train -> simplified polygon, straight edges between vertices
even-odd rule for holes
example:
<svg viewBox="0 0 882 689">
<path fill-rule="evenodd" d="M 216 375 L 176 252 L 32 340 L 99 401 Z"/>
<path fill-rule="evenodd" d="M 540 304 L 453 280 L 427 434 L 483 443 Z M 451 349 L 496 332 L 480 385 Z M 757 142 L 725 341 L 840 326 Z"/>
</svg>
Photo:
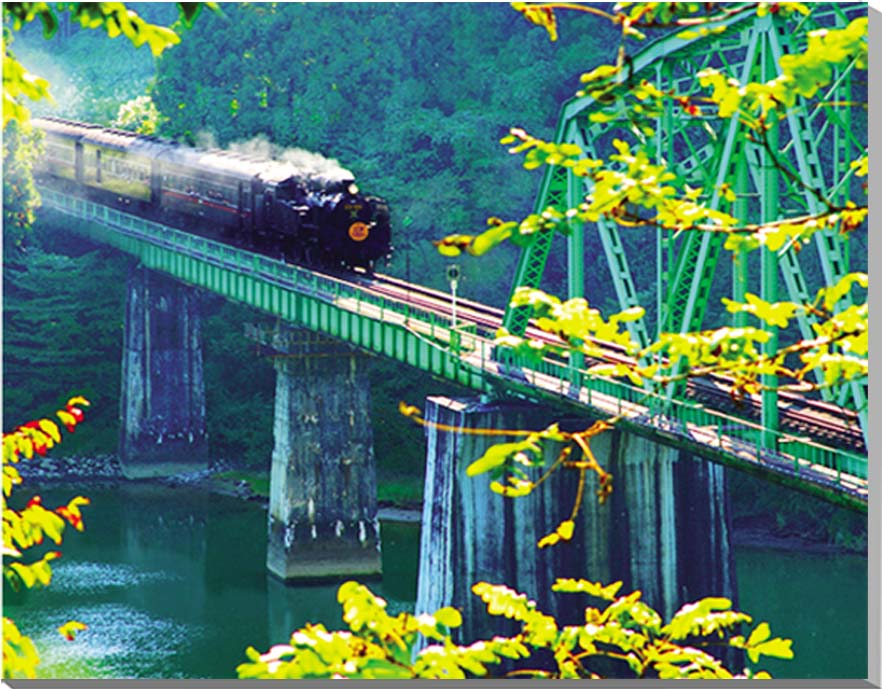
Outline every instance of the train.
<svg viewBox="0 0 882 689">
<path fill-rule="evenodd" d="M 161 223 L 311 268 L 372 272 L 380 260 L 388 261 L 392 253 L 390 211 L 384 199 L 361 193 L 351 173 L 338 167 L 332 172 L 321 172 L 317 167 L 216 149 L 195 148 L 170 140 L 53 117 L 35 118 L 32 125 L 43 133 L 43 153 L 35 164 L 35 178 L 44 183 Z"/>
</svg>

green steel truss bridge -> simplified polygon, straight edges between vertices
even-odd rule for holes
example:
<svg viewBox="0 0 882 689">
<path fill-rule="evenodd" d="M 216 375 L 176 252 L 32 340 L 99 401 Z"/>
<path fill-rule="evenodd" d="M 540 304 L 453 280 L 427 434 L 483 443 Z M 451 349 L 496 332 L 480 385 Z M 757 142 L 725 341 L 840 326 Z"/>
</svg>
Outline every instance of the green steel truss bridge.
<svg viewBox="0 0 882 689">
<path fill-rule="evenodd" d="M 462 304 L 455 325 L 445 296 L 414 285 L 395 291 L 388 283 L 359 276 L 343 278 L 309 270 L 171 228 L 95 203 L 48 189 L 42 191 L 45 206 L 85 221 L 76 230 L 136 257 L 142 265 L 257 308 L 275 316 L 484 393 L 510 395 L 576 409 L 592 418 L 622 417 L 621 428 L 860 510 L 867 510 L 868 456 L 780 430 L 777 396 L 765 394 L 760 424 L 717 411 L 670 391 L 659 394 L 636 386 L 588 374 L 578 360 L 531 360 L 496 356 L 487 316 L 478 304 Z M 654 141 L 661 158 L 683 160 L 676 172 L 692 186 L 717 188 L 726 181 L 746 199 L 734 215 L 758 210 L 766 220 L 819 211 L 817 197 L 806 190 L 809 185 L 838 200 L 854 190 L 848 163 L 862 151 L 860 122 L 845 109 L 822 108 L 800 110 L 788 118 L 779 149 L 780 160 L 807 184 L 797 184 L 766 163 L 762 149 L 741 143 L 737 118 L 718 136 L 712 135 L 701 117 L 686 116 L 671 106 L 657 127 Z M 710 39 L 669 37 L 651 44 L 634 57 L 634 78 L 650 78 L 661 88 L 685 95 L 697 89 L 696 72 L 708 66 L 726 66 L 744 81 L 775 78 L 779 57 L 798 48 L 790 43 L 793 31 L 771 15 L 763 18 L 736 16 L 725 21 L 726 30 Z M 658 233 L 656 284 L 656 331 L 691 331 L 711 326 L 704 321 L 714 276 L 722 272 L 720 235 L 688 232 L 676 240 Z M 586 96 L 564 104 L 554 141 L 576 143 L 591 157 L 614 135 L 616 122 L 596 123 L 589 117 L 602 106 Z M 603 220 L 595 225 L 623 309 L 639 304 L 640 286 L 629 269 L 628 248 L 634 249 L 633 238 Z M 806 258 L 791 250 L 781 254 L 766 252 L 759 267 L 762 298 L 775 301 L 779 274 L 792 301 L 809 302 L 812 295 L 799 262 Z M 589 190 L 564 167 L 547 167 L 535 205 L 536 211 L 576 206 Z M 569 297 L 591 293 L 584 274 L 584 246 L 598 243 L 587 235 L 595 228 L 576 227 L 567 239 Z M 544 231 L 522 254 L 513 285 L 540 286 L 554 235 Z M 849 272 L 847 247 L 834 234 L 817 234 L 815 263 L 828 283 Z M 827 394 L 828 401 L 855 410 L 866 438 L 867 383 L 857 382 Z M 823 97 L 832 101 L 853 101 L 857 90 L 851 68 L 843 70 Z M 528 332 L 530 314 L 510 308 L 494 322 L 517 334 Z M 842 25 L 867 6 L 829 5 L 820 22 Z M 731 294 L 742 301 L 752 274 L 746 267 L 731 274 Z M 652 341 L 645 324 L 629 324 L 637 342 Z M 800 321 L 802 336 L 811 335 L 811 319 Z"/>
</svg>

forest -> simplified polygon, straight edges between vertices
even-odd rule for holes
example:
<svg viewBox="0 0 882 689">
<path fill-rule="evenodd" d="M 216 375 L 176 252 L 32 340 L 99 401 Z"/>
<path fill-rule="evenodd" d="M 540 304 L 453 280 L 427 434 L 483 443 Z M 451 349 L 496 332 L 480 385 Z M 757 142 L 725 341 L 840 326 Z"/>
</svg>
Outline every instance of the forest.
<svg viewBox="0 0 882 689">
<path fill-rule="evenodd" d="M 445 268 L 452 262 L 432 245 L 446 236 L 482 232 L 492 217 L 523 218 L 532 212 L 540 176 L 524 170 L 520 157 L 509 155 L 499 141 L 514 127 L 551 139 L 561 107 L 580 87 L 579 74 L 606 60 L 621 38 L 621 27 L 578 12 L 567 16 L 556 42 L 505 3 L 222 3 L 217 11 L 204 11 L 159 58 L 125 41 L 79 27 L 67 13 L 59 13 L 59 31 L 47 42 L 37 21 L 10 35 L 12 51 L 30 70 L 49 79 L 55 103 L 30 104 L 33 116 L 52 115 L 106 125 L 132 128 L 192 145 L 276 152 L 295 148 L 320 153 L 352 170 L 361 187 L 388 200 L 392 212 L 394 255 L 384 272 L 446 291 Z M 23 420 L 53 413 L 74 390 L 93 402 L 88 431 L 71 436 L 54 452 L 74 456 L 112 455 L 117 447 L 122 324 L 129 259 L 38 222 L 30 229 L 4 231 L 3 300 L 4 413 L 7 420 Z M 212 458 L 225 468 L 265 480 L 272 444 L 273 366 L 243 336 L 244 324 L 272 319 L 214 296 L 203 296 L 207 424 L 210 430 Z M 423 430 L 397 412 L 399 400 L 419 403 L 427 394 L 462 394 L 455 386 L 373 359 L 370 367 L 373 423 L 381 503 L 412 507 L 421 503 L 425 456 Z M 787 493 L 774 488 L 759 490 L 750 476 L 732 476 L 733 515 L 746 523 L 771 522 L 779 536 L 797 534 L 860 553 L 867 551 L 865 525 L 826 504 L 788 504 Z M 462 269 L 461 294 L 502 308 L 508 297 L 519 248 L 506 243 L 495 248 L 492 259 L 463 254 L 455 259 Z M 628 238 L 633 274 L 644 277 L 638 297 L 654 319 L 655 235 L 635 233 Z M 599 249 L 585 254 L 588 301 L 606 314 L 619 310 L 605 255 Z M 566 254 L 551 253 L 541 286 L 552 294 L 566 293 Z M 128 3 L 149 22 L 171 26 L 179 16 L 174 4 Z M 708 312 L 711 323 L 723 319 L 731 266 L 723 264 Z M 852 270 L 866 271 L 867 232 L 851 234 Z M 809 282 L 822 282 L 821 267 L 808 262 Z M 785 343 L 799 338 L 793 328 L 781 337 Z M 13 169 L 5 147 L 5 170 Z"/>
</svg>

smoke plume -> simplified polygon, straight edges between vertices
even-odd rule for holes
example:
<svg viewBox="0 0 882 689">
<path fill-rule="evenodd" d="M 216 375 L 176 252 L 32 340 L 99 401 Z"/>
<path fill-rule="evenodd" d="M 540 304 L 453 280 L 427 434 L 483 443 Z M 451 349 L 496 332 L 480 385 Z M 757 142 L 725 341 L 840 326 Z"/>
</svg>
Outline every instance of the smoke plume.
<svg viewBox="0 0 882 689">
<path fill-rule="evenodd" d="M 292 167 L 297 176 L 318 179 L 328 182 L 336 182 L 354 179 L 352 172 L 343 167 L 337 160 L 327 158 L 318 153 L 312 152 L 297 148 L 284 148 L 273 144 L 262 134 L 245 141 L 238 141 L 230 144 L 228 150 L 235 153 L 269 159 L 287 163 Z"/>
</svg>

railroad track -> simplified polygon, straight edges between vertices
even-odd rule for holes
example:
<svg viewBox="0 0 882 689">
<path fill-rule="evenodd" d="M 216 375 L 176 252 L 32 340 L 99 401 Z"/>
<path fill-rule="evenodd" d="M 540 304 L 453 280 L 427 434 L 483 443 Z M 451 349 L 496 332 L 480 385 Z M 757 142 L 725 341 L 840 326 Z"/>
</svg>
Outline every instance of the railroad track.
<svg viewBox="0 0 882 689">
<path fill-rule="evenodd" d="M 798 437 L 807 437 L 822 443 L 862 453 L 867 452 L 863 434 L 855 412 L 795 392 L 779 392 L 780 431 Z M 379 273 L 372 276 L 347 274 L 344 279 L 372 293 L 452 318 L 451 294 Z M 761 401 L 758 395 L 749 395 L 740 400 L 732 399 L 726 379 L 720 376 L 710 376 L 705 378 L 688 381 L 685 393 L 686 398 L 714 409 L 756 422 L 761 420 Z M 481 335 L 492 337 L 501 326 L 504 314 L 504 310 L 466 299 L 457 298 L 457 322 L 474 324 Z M 608 344 L 599 343 L 607 354 L 602 358 L 586 358 L 586 364 L 631 361 L 622 350 Z M 532 325 L 527 328 L 526 336 L 553 345 L 564 345 L 563 340 Z"/>
</svg>

